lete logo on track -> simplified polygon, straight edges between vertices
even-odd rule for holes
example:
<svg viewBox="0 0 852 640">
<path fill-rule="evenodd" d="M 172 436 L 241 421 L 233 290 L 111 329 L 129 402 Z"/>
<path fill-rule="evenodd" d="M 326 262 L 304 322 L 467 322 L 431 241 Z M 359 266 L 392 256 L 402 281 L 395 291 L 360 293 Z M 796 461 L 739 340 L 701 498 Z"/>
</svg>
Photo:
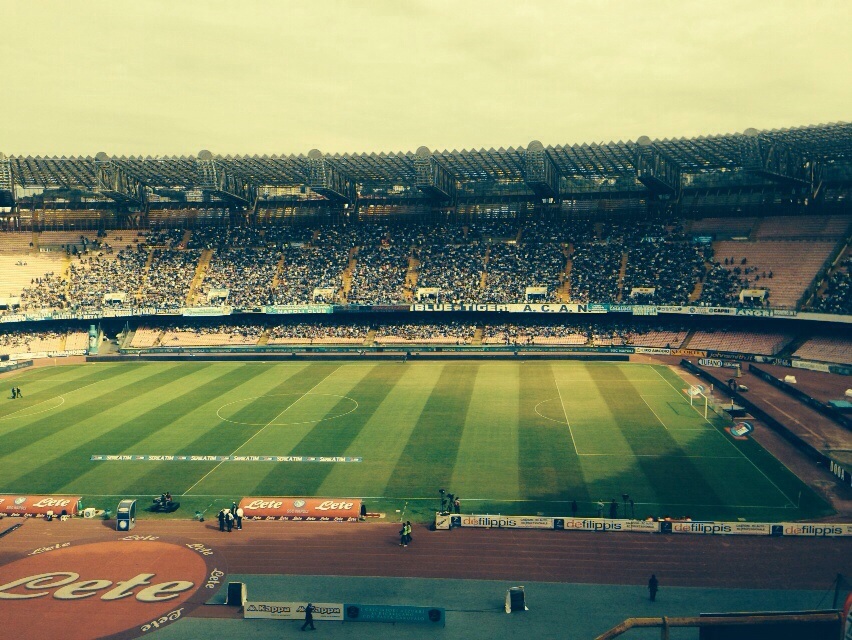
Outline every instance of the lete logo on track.
<svg viewBox="0 0 852 640">
<path fill-rule="evenodd" d="M 180 544 L 162 541 L 155 537 L 131 535 L 119 541 L 86 543 L 64 543 L 37 550 L 23 558 L 0 567 L 0 608 L 3 612 L 4 625 L 14 624 L 14 636 L 21 640 L 61 637 L 68 640 L 125 639 L 140 637 L 184 616 L 190 611 L 212 597 L 224 582 L 225 572 L 213 551 L 198 544 Z"/>
</svg>

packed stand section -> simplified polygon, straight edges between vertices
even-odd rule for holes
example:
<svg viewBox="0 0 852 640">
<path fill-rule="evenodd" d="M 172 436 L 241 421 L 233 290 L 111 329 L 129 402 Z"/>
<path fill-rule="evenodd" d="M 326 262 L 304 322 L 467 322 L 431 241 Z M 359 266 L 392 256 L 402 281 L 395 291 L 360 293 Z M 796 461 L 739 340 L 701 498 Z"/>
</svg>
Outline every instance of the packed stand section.
<svg viewBox="0 0 852 640">
<path fill-rule="evenodd" d="M 212 289 L 228 289 L 227 304 L 238 307 L 254 307 L 273 303 L 273 283 L 281 253 L 277 248 L 257 247 L 238 248 L 234 246 L 216 249 L 204 278 L 201 292 L 208 297 Z"/>
<path fill-rule="evenodd" d="M 378 327 L 376 331 L 375 343 L 379 345 L 386 344 L 441 344 L 464 345 L 471 344 L 477 327 L 473 324 L 456 321 L 451 321 L 444 324 L 419 324 L 407 323 L 392 325 L 383 325 Z"/>
<path fill-rule="evenodd" d="M 446 245 L 440 242 L 440 237 L 436 237 L 433 241 L 420 248 L 416 254 L 419 261 L 417 288 L 436 288 L 440 290 L 438 302 L 465 303 L 475 303 L 480 301 L 482 293 L 480 288 L 482 272 L 484 268 L 483 261 L 484 249 L 479 241 L 457 245 Z"/>
<path fill-rule="evenodd" d="M 350 323 L 339 325 L 320 323 L 300 323 L 293 325 L 278 325 L 271 328 L 269 332 L 268 344 L 272 345 L 279 344 L 340 344 L 363 345 L 369 332 L 369 324 Z"/>
<path fill-rule="evenodd" d="M 635 304 L 652 304 L 675 305 L 686 304 L 698 281 L 704 273 L 705 257 L 703 247 L 684 240 L 665 236 L 647 236 L 628 248 L 628 257 L 624 279 L 622 300 Z M 634 288 L 654 288 L 654 294 L 639 293 L 633 295 Z"/>
<path fill-rule="evenodd" d="M 98 308 L 110 306 L 104 299 L 107 294 L 118 294 L 125 297 L 125 303 L 118 302 L 116 306 L 133 306 L 136 302 L 136 295 L 142 285 L 148 254 L 141 245 L 134 249 L 123 249 L 113 255 L 82 256 L 76 264 L 72 263 L 69 272 L 70 281 L 68 295 L 72 308 Z"/>
<path fill-rule="evenodd" d="M 500 303 L 519 303 L 527 301 L 526 287 L 540 287 L 546 290 L 545 295 L 536 296 L 535 300 L 539 302 L 554 302 L 565 266 L 565 256 L 560 245 L 552 242 L 541 241 L 531 234 L 520 244 L 496 244 L 491 246 L 487 263 L 486 288 L 482 295 L 482 301 Z"/>
<path fill-rule="evenodd" d="M 587 329 L 571 325 L 520 325 L 508 324 L 486 326 L 483 331 L 482 344 L 489 345 L 522 346 L 527 345 L 572 345 L 577 346 L 587 344 L 589 337 Z"/>
<path fill-rule="evenodd" d="M 147 306 L 162 308 L 178 308 L 185 305 L 190 285 L 195 275 L 201 251 L 194 250 L 153 249 L 151 264 L 144 287 L 142 303 Z"/>
<path fill-rule="evenodd" d="M 354 245 L 354 238 L 351 230 L 341 227 L 326 226 L 319 229 L 316 234 L 312 234 L 309 241 L 295 241 L 281 246 L 283 256 L 278 285 L 274 292 L 274 304 L 300 304 L 334 302 L 336 294 L 343 287 L 342 275 L 349 262 L 350 251 Z M 332 295 L 314 295 L 315 289 L 330 290 Z"/>
<path fill-rule="evenodd" d="M 412 244 L 417 234 L 417 228 L 393 227 L 377 225 L 361 229 L 358 237 L 359 247 L 348 298 L 349 303 L 374 304 L 396 304 L 406 301 L 404 286 L 408 270 Z"/>
</svg>

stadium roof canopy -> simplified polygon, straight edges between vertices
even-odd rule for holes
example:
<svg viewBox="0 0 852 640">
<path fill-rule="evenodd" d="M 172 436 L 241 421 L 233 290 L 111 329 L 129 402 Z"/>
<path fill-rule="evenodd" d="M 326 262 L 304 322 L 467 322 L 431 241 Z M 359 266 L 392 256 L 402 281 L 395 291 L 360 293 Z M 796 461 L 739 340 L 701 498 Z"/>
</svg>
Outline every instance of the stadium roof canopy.
<svg viewBox="0 0 852 640">
<path fill-rule="evenodd" d="M 95 157 L 34 157 L 10 156 L 4 162 L 14 184 L 21 188 L 64 189 L 105 192 L 104 181 L 118 175 L 134 188 L 211 189 L 227 194 L 233 192 L 235 183 L 245 188 L 316 186 L 318 180 L 325 189 L 313 189 L 322 195 L 336 194 L 345 200 L 349 184 L 353 193 L 389 189 L 396 186 L 423 191 L 424 170 L 438 171 L 444 178 L 441 194 L 457 187 L 487 189 L 489 184 L 517 184 L 539 194 L 529 180 L 528 153 L 544 151 L 537 161 L 548 165 L 543 184 L 550 179 L 554 196 L 571 191 L 576 183 L 601 184 L 620 180 L 639 189 L 680 185 L 682 176 L 712 175 L 715 186 L 722 186 L 738 172 L 765 169 L 766 176 L 802 180 L 788 165 L 799 164 L 799 168 L 819 165 L 827 180 L 845 183 L 852 180 L 852 123 L 834 123 L 821 125 L 689 138 L 564 145 L 544 147 L 534 142 L 527 147 L 469 150 L 401 152 L 397 153 L 330 154 L 313 151 L 306 155 L 223 156 L 202 152 L 196 157 L 115 157 L 102 153 Z M 131 188 L 126 185 L 110 188 L 115 192 Z M 742 182 L 732 181 L 731 186 L 742 186 Z"/>
</svg>

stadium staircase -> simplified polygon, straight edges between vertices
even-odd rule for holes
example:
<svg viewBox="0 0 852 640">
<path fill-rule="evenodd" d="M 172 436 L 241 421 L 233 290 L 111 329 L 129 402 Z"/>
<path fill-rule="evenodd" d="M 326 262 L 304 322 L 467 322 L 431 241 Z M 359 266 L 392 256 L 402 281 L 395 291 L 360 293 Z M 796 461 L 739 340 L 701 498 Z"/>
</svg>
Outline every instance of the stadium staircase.
<svg viewBox="0 0 852 640">
<path fill-rule="evenodd" d="M 267 346 L 270 336 L 270 332 L 268 328 L 262 332 L 257 342 L 257 346 Z"/>
<path fill-rule="evenodd" d="M 415 301 L 414 295 L 416 291 L 419 273 L 420 261 L 412 256 L 409 256 L 409 262 L 405 280 L 405 286 L 408 289 L 404 292 L 409 301 Z"/>
<path fill-rule="evenodd" d="M 137 289 L 136 296 L 137 300 L 141 300 L 143 298 L 153 260 L 153 250 L 149 249 L 139 288 Z"/>
<path fill-rule="evenodd" d="M 700 280 L 696 282 L 695 286 L 688 298 L 688 303 L 694 303 L 700 298 L 703 291 L 703 284 L 707 276 L 712 269 L 713 265 L 710 261 L 705 261 L 704 266 L 705 271 Z"/>
<path fill-rule="evenodd" d="M 357 249 L 353 247 L 350 251 L 350 255 L 348 264 L 341 274 L 342 285 L 338 295 L 341 302 L 344 302 L 348 300 L 348 296 L 352 288 L 353 274 L 356 267 L 357 259 Z"/>
<path fill-rule="evenodd" d="M 367 334 L 363 346 L 372 346 L 375 342 L 377 331 L 374 329 L 370 329 Z"/>
<path fill-rule="evenodd" d="M 807 334 L 798 335 L 785 345 L 776 355 L 777 357 L 784 358 L 790 358 L 803 344 L 809 340 L 811 336 Z"/>
<path fill-rule="evenodd" d="M 272 290 L 275 291 L 277 290 L 280 284 L 280 278 L 285 260 L 285 256 L 282 252 L 282 254 L 278 261 L 275 273 L 272 280 Z"/>
<path fill-rule="evenodd" d="M 619 271 L 618 280 L 618 285 L 617 302 L 621 302 L 623 295 L 624 279 L 626 274 L 626 270 L 628 261 L 628 252 L 624 251 L 622 255 L 621 264 Z"/>
<path fill-rule="evenodd" d="M 571 256 L 573 253 L 573 245 L 570 243 L 563 247 L 563 251 L 566 260 L 566 264 L 563 273 L 563 279 L 556 292 L 557 300 L 564 303 L 570 302 L 571 296 L 571 282 L 570 277 L 573 265 L 573 262 Z"/>
<path fill-rule="evenodd" d="M 482 345 L 482 341 L 484 332 L 484 326 L 477 326 L 474 333 L 471 344 L 477 346 Z"/>
<path fill-rule="evenodd" d="M 757 218 L 754 225 L 752 227 L 748 236 L 749 241 L 757 241 L 759 238 L 759 232 L 763 219 L 761 218 Z"/>
<path fill-rule="evenodd" d="M 197 265 L 195 274 L 191 283 L 189 289 L 186 299 L 187 306 L 192 306 L 198 303 L 197 299 L 200 294 L 202 284 L 210 265 L 214 253 L 212 249 L 203 249 Z"/>
<path fill-rule="evenodd" d="M 182 238 L 181 243 L 184 248 L 187 247 L 189 242 L 191 238 L 191 230 L 187 229 L 184 233 Z"/>
<path fill-rule="evenodd" d="M 698 330 L 694 328 L 689 331 L 686 337 L 681 344 L 679 348 L 684 349 L 689 348 L 689 344 L 696 332 Z"/>
<path fill-rule="evenodd" d="M 490 247 L 487 247 L 483 259 L 483 270 L 481 273 L 479 288 L 483 292 L 486 288 L 488 263 L 490 259 Z"/>
</svg>

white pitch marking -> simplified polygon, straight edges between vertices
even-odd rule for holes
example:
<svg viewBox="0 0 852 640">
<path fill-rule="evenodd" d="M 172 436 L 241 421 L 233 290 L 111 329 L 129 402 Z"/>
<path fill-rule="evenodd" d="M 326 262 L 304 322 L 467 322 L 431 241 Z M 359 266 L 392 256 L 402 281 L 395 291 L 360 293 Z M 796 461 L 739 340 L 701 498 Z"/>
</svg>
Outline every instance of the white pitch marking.
<svg viewBox="0 0 852 640">
<path fill-rule="evenodd" d="M 341 364 L 313 387 L 303 394 L 292 403 L 280 412 L 268 423 L 259 430 L 252 436 L 230 454 L 230 456 L 236 455 L 236 453 L 261 433 L 269 426 L 276 422 L 279 418 L 302 399 L 311 394 L 311 392 L 319 386 L 340 369 L 343 365 Z M 181 495 L 189 495 L 189 492 L 220 467 L 224 462 L 223 460 L 201 478 Z"/>
<path fill-rule="evenodd" d="M 554 376 L 554 381 L 556 386 L 559 397 L 560 403 L 562 407 L 565 418 L 565 423 L 568 427 L 569 431 L 575 451 L 575 454 L 579 455 L 576 443 L 567 414 L 558 381 Z"/>
<path fill-rule="evenodd" d="M 790 506 L 795 508 L 795 504 L 785 492 L 774 482 L 749 458 L 728 439 L 723 435 L 714 427 L 713 427 L 716 432 L 746 460 L 789 502 Z M 675 392 L 681 399 L 685 402 L 681 394 L 656 368 L 652 367 L 659 377 L 663 379 Z M 696 407 L 689 405 L 707 423 L 713 426 L 709 419 L 705 418 Z"/>
</svg>

